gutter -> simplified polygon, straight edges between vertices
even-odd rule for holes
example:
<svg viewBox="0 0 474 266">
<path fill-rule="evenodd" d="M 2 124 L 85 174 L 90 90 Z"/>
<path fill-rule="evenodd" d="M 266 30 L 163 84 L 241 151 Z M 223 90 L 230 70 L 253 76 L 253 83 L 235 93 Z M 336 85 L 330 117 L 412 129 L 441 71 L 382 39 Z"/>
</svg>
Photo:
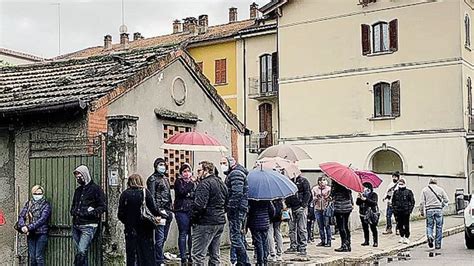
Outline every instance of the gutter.
<svg viewBox="0 0 474 266">
<path fill-rule="evenodd" d="M 46 105 L 28 108 L 21 107 L 10 109 L 6 111 L 0 113 L 0 119 L 5 118 L 26 115 L 41 113 L 50 113 L 54 112 L 67 110 L 72 109 L 76 109 L 83 110 L 87 109 L 88 105 L 85 101 L 81 100 L 74 100 L 74 101 L 63 103 Z"/>
</svg>

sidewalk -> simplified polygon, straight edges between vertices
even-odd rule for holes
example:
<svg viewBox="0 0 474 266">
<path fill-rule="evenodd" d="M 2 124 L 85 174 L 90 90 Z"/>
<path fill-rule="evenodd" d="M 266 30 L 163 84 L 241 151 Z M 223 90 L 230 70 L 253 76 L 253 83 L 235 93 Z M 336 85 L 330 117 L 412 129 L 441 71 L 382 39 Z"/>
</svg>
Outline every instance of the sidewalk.
<svg viewBox="0 0 474 266">
<path fill-rule="evenodd" d="M 410 224 L 411 233 L 409 245 L 397 243 L 400 237 L 394 234 L 390 235 L 381 235 L 384 230 L 384 226 L 378 226 L 379 236 L 379 246 L 376 248 L 369 246 L 363 247 L 359 244 L 363 242 L 363 234 L 362 230 L 356 230 L 352 232 L 352 252 L 348 253 L 338 253 L 333 251 L 340 246 L 339 236 L 336 236 L 336 240 L 332 240 L 332 248 L 316 247 L 317 239 L 315 243 L 310 243 L 307 249 L 308 257 L 305 259 L 294 254 L 283 254 L 284 263 L 273 263 L 269 265 L 337 265 L 352 264 L 356 265 L 361 262 L 367 262 L 385 256 L 394 255 L 401 251 L 405 250 L 411 247 L 426 243 L 425 228 L 425 220 L 412 221 Z M 450 235 L 464 231 L 463 220 L 463 216 L 445 216 L 443 231 L 444 235 Z M 222 250 L 221 258 L 224 265 L 230 265 L 229 258 L 229 250 Z M 289 238 L 284 238 L 284 251 L 289 247 Z M 253 252 L 249 250 L 249 257 L 253 258 Z"/>
</svg>

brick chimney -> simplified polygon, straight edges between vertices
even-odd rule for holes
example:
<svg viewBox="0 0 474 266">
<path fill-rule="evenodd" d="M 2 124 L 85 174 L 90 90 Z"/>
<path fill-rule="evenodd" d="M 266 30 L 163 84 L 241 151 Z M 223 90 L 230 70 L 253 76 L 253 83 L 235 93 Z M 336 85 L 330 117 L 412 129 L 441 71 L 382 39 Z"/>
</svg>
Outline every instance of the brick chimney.
<svg viewBox="0 0 474 266">
<path fill-rule="evenodd" d="M 141 39 L 145 38 L 140 34 L 142 33 L 136 32 L 135 32 L 133 36 L 133 40 L 135 41 Z"/>
<path fill-rule="evenodd" d="M 180 20 L 177 19 L 173 21 L 173 34 L 180 33 L 182 30 L 182 24 Z"/>
<path fill-rule="evenodd" d="M 104 38 L 104 48 L 105 50 L 109 50 L 112 49 L 112 36 L 110 35 L 105 35 Z"/>
<path fill-rule="evenodd" d="M 230 8 L 229 9 L 229 23 L 236 22 L 237 20 L 237 9 L 236 7 L 232 7 Z"/>
<path fill-rule="evenodd" d="M 199 31 L 200 34 L 206 33 L 208 28 L 208 15 L 204 14 L 198 17 Z"/>
<path fill-rule="evenodd" d="M 189 32 L 193 34 L 197 34 L 198 33 L 197 24 L 197 19 L 194 17 L 188 17 L 184 19 L 183 30 L 185 32 Z"/>
<path fill-rule="evenodd" d="M 258 15 L 258 3 L 257 5 L 254 1 L 250 6 L 250 19 L 256 19 Z"/>
<path fill-rule="evenodd" d="M 126 48 L 128 46 L 129 40 L 129 34 L 127 33 L 121 33 L 120 36 L 120 44 L 124 47 Z"/>
</svg>

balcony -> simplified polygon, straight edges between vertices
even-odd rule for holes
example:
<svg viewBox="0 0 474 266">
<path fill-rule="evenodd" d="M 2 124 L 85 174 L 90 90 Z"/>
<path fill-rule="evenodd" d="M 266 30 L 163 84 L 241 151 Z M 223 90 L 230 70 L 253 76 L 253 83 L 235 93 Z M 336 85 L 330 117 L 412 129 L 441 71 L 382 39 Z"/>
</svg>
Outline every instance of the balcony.
<svg viewBox="0 0 474 266">
<path fill-rule="evenodd" d="M 278 81 L 277 76 L 273 76 L 271 81 L 264 83 L 260 82 L 260 79 L 256 77 L 250 77 L 249 80 L 249 96 L 247 96 L 251 99 L 260 100 L 266 100 L 270 99 L 275 98 L 278 96 Z"/>
<path fill-rule="evenodd" d="M 278 144 L 278 136 L 277 132 L 273 132 L 269 134 L 267 133 L 269 132 L 263 131 L 265 132 L 260 132 L 252 133 L 250 136 L 250 141 L 247 147 L 249 152 L 252 153 L 260 153 L 267 148 L 274 145 Z"/>
</svg>

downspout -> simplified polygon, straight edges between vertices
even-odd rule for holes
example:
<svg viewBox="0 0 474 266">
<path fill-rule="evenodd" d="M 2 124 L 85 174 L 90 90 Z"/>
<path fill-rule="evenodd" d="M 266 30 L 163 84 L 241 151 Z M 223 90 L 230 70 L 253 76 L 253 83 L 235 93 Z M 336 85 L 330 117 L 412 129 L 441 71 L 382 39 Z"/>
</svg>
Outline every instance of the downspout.
<svg viewBox="0 0 474 266">
<path fill-rule="evenodd" d="M 243 109 L 244 109 L 243 118 L 245 127 L 247 127 L 247 98 L 246 87 L 247 83 L 246 72 L 246 41 L 244 37 L 243 39 L 241 34 L 240 33 L 240 37 L 243 41 L 243 77 L 244 81 L 243 92 L 244 96 Z M 248 135 L 244 134 L 244 167 L 247 168 L 247 136 Z"/>
<path fill-rule="evenodd" d="M 281 135 L 281 125 L 280 121 L 281 107 L 280 101 L 281 97 L 280 96 L 281 88 L 279 83 L 279 79 L 281 70 L 280 65 L 280 60 L 281 56 L 279 50 L 279 20 L 280 16 L 278 15 L 277 14 L 276 25 L 276 45 L 277 57 L 278 63 L 277 61 L 278 67 L 278 75 L 277 79 L 278 83 L 278 99 L 277 97 L 278 108 L 277 119 L 278 119 L 277 123 L 278 133 L 278 144 L 280 143 Z"/>
</svg>

